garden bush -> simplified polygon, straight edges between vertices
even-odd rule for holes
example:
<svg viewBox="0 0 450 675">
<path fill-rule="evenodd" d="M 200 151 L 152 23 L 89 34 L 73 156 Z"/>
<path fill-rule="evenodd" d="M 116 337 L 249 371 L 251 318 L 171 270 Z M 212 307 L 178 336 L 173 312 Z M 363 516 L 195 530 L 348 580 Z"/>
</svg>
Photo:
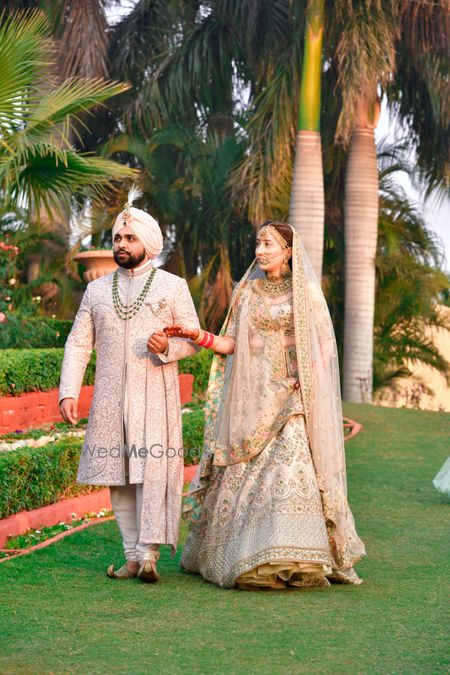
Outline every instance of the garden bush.
<svg viewBox="0 0 450 675">
<path fill-rule="evenodd" d="M 16 348 L 49 348 L 64 347 L 67 338 L 72 326 L 73 322 L 68 320 L 60 320 L 44 316 L 40 317 L 23 317 L 12 314 L 8 316 L 8 321 L 0 324 L 0 349 Z"/>
<path fill-rule="evenodd" d="M 46 391 L 58 387 L 64 350 L 60 348 L 48 349 L 0 349 L 0 396 L 15 395 L 35 391 Z M 87 368 L 83 384 L 93 384 L 95 369 L 95 357 L 94 354 Z"/>
<path fill-rule="evenodd" d="M 79 459 L 83 443 L 83 437 L 66 436 L 40 447 L 28 447 L 0 452 L 0 520 L 23 510 L 32 510 L 55 502 L 61 499 L 102 489 L 104 486 L 79 485 L 76 480 Z M 185 452 L 185 464 L 197 463 L 202 448 L 204 415 L 201 406 L 194 406 L 192 412 L 183 414 L 183 441 Z"/>
<path fill-rule="evenodd" d="M 4 518 L 24 510 L 31 510 L 54 503 L 62 498 L 90 492 L 96 489 L 101 489 L 93 486 L 76 484 L 76 478 L 79 458 L 83 441 L 82 438 L 73 436 L 60 439 L 39 448 L 23 448 L 0 452 L 0 518 Z"/>
<path fill-rule="evenodd" d="M 204 427 L 204 411 L 202 406 L 193 406 L 191 411 L 183 414 L 183 437 L 184 459 L 185 465 L 194 464 L 198 463 L 202 452 Z"/>
<path fill-rule="evenodd" d="M 194 381 L 193 390 L 194 394 L 199 394 L 204 392 L 207 387 L 213 354 L 212 350 L 202 349 L 195 355 L 179 361 L 179 373 L 190 373 L 194 375 Z"/>
<path fill-rule="evenodd" d="M 17 395 L 27 392 L 38 391 L 46 391 L 58 387 L 64 350 L 60 348 L 46 349 L 0 349 L 0 396 Z M 209 350 L 201 350 L 199 354 L 179 361 L 179 373 L 192 373 L 194 377 L 194 393 L 198 394 L 204 391 L 207 385 L 212 354 Z M 95 353 L 94 353 L 86 370 L 84 384 L 93 384 L 95 372 Z"/>
</svg>

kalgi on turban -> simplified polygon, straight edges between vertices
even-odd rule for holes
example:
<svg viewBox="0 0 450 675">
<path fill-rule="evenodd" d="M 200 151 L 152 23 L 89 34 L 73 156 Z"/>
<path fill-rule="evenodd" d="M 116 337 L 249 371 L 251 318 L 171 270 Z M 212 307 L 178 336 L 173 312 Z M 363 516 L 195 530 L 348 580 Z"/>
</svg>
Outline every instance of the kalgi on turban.
<svg viewBox="0 0 450 675">
<path fill-rule="evenodd" d="M 128 200 L 122 211 L 117 217 L 112 230 L 112 236 L 113 242 L 115 236 L 119 230 L 127 224 L 144 246 L 150 258 L 154 258 L 160 254 L 163 248 L 163 237 L 157 221 L 151 215 L 140 209 L 132 207 L 132 202 L 142 194 L 140 190 L 133 186 L 128 195 Z"/>
</svg>

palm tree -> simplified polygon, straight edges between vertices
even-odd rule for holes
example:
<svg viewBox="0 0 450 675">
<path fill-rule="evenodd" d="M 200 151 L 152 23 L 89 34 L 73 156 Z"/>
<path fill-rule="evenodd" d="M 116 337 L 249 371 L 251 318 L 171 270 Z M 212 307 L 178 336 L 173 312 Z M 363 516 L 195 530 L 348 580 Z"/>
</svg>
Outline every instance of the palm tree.
<svg viewBox="0 0 450 675">
<path fill-rule="evenodd" d="M 379 115 L 379 106 L 376 96 L 372 98 L 372 106 L 368 105 L 370 95 L 362 95 L 358 103 L 359 109 L 352 135 L 352 139 L 348 158 L 345 187 L 345 309 L 344 332 L 344 372 L 343 395 L 346 400 L 371 402 L 372 393 L 373 323 L 375 305 L 375 263 L 378 229 L 378 172 L 374 133 Z"/>
<path fill-rule="evenodd" d="M 58 59 L 56 65 L 58 78 L 66 79 L 74 76 L 88 78 L 96 77 L 105 79 L 109 77 L 107 57 L 109 44 L 106 11 L 107 6 L 111 4 L 111 0 L 65 0 L 56 3 L 48 0 L 40 5 L 45 7 L 51 23 L 52 34 L 56 44 L 58 53 Z"/>
<path fill-rule="evenodd" d="M 450 382 L 450 364 L 435 346 L 427 333 L 427 328 L 432 327 L 450 330 L 450 322 L 439 306 L 450 289 L 450 280 L 442 270 L 443 256 L 440 245 L 433 234 L 428 231 L 420 212 L 409 202 L 403 189 L 391 177 L 399 169 L 412 173 L 411 167 L 384 152 L 382 156 L 379 224 L 376 265 L 377 285 L 374 330 L 374 391 L 379 390 L 398 379 L 412 376 L 411 365 L 422 363 L 443 374 Z"/>
<path fill-rule="evenodd" d="M 419 0 L 416 9 L 410 12 L 411 3 L 371 2 L 355 3 L 351 11 L 337 13 L 340 30 L 335 54 L 338 70 L 338 83 L 343 103 L 342 112 L 338 121 L 337 132 L 345 142 L 351 137 L 346 183 L 345 220 L 345 311 L 343 396 L 349 401 L 371 401 L 373 380 L 373 333 L 375 302 L 375 262 L 378 221 L 378 173 L 375 148 L 374 132 L 379 114 L 378 87 L 390 94 L 393 90 L 402 98 L 397 86 L 391 84 L 397 76 L 396 57 L 406 54 L 413 60 L 411 45 L 418 46 L 416 22 L 413 17 L 419 7 L 422 15 L 435 23 L 437 11 L 445 21 L 447 17 L 443 3 L 426 3 Z M 426 47 L 425 68 L 436 74 L 448 59 L 441 47 L 442 39 L 438 30 L 436 39 L 431 33 L 420 33 L 422 49 Z M 435 77 L 427 89 L 438 100 L 442 100 L 442 77 Z M 445 115 L 436 115 L 436 119 L 427 118 L 434 130 L 445 127 Z M 434 160 L 425 171 L 435 183 L 438 172 Z M 434 63 L 432 70 L 427 62 L 431 51 Z M 430 160 L 424 152 L 425 164 Z M 406 83 L 404 76 L 402 82 L 404 88 Z M 443 171 L 441 162 L 441 185 Z M 412 84 L 417 89 L 417 81 Z"/>
<path fill-rule="evenodd" d="M 346 145 L 350 142 L 345 185 L 344 219 L 345 223 L 345 297 L 343 397 L 350 401 L 372 400 L 373 323 L 375 300 L 375 266 L 378 220 L 378 172 L 374 133 L 379 118 L 378 84 L 383 85 L 395 67 L 394 50 L 395 24 L 389 2 L 382 3 L 369 1 L 365 3 L 349 2 L 344 10 L 343 3 L 338 3 L 335 17 L 338 33 L 334 56 L 337 78 L 337 86 L 342 102 L 342 109 L 337 122 L 336 135 Z"/>
<path fill-rule="evenodd" d="M 441 140 L 448 123 L 439 101 L 446 101 L 443 90 L 448 79 L 443 76 L 448 59 L 441 44 L 443 36 L 436 38 L 418 22 L 416 14 L 408 9 L 410 4 L 368 0 L 364 2 L 328 3 L 325 14 L 327 19 L 327 39 L 324 46 L 324 86 L 330 88 L 322 96 L 333 109 L 332 96 L 339 101 L 341 110 L 334 120 L 328 115 L 335 128 L 335 140 L 350 150 L 346 184 L 346 295 L 344 379 L 344 398 L 361 401 L 361 382 L 365 383 L 365 400 L 372 400 L 373 317 L 375 300 L 375 261 L 378 215 L 378 183 L 374 135 L 379 105 L 377 91 L 381 88 L 410 120 L 412 127 L 421 131 L 421 145 L 428 145 L 423 118 L 425 109 L 428 124 L 432 126 L 432 147 Z M 265 56 L 271 65 L 262 72 L 267 75 L 265 83 L 261 82 L 254 98 L 252 113 L 248 127 L 250 150 L 234 178 L 235 195 L 248 209 L 251 219 L 259 219 L 269 211 L 280 218 L 285 215 L 293 153 L 288 143 L 293 136 L 293 112 L 298 106 L 292 63 L 298 68 L 300 60 L 294 57 L 299 34 L 294 39 L 290 30 L 296 15 L 286 14 L 284 52 L 274 51 L 271 63 L 270 55 Z M 433 77 L 425 86 L 425 108 L 414 96 L 408 95 L 408 106 L 397 104 L 401 99 L 401 86 L 394 86 L 396 71 L 396 58 L 419 44 L 428 56 L 423 62 L 425 72 L 433 72 Z M 425 176 L 444 183 L 445 161 L 436 162 L 428 153 L 421 151 L 419 158 Z M 442 2 L 431 4 L 419 1 L 423 15 L 428 13 L 430 22 L 436 27 L 439 13 L 443 24 L 447 19 Z M 410 92 L 415 91 L 414 75 L 403 69 L 400 81 Z M 431 100 L 441 113 L 431 115 Z M 421 68 L 421 62 L 415 57 L 415 73 Z M 434 156 L 442 157 L 442 150 Z"/>
<path fill-rule="evenodd" d="M 324 193 L 321 138 L 320 129 L 321 76 L 322 66 L 322 46 L 324 26 L 324 0 L 310 0 L 307 8 L 306 19 L 305 42 L 299 104 L 299 125 L 296 144 L 294 171 L 292 181 L 289 222 L 299 230 L 317 276 L 320 280 L 322 273 L 324 222 Z"/>
<path fill-rule="evenodd" d="M 374 331 L 374 392 L 378 391 L 400 377 L 410 377 L 410 362 L 422 362 L 448 376 L 449 365 L 426 335 L 426 326 L 450 328 L 439 309 L 450 289 L 450 281 L 443 272 L 443 258 L 440 246 L 433 235 L 429 232 L 417 207 L 413 205 L 395 179 L 398 171 L 413 177 L 415 170 L 414 164 L 406 159 L 409 144 L 405 141 L 394 148 L 381 143 L 377 148 L 380 169 L 378 233 L 375 264 L 376 280 Z M 342 218 L 344 207 L 345 163 L 338 158 L 333 166 L 332 174 L 325 173 L 328 212 L 325 258 L 324 288 L 332 315 L 342 358 L 344 291 L 344 229 Z M 366 395 L 367 381 L 360 380 L 361 398 Z"/>
<path fill-rule="evenodd" d="M 69 137 L 79 116 L 111 97 L 128 89 L 127 85 L 95 79 L 69 79 L 55 85 L 49 77 L 47 68 L 52 56 L 48 22 L 41 11 L 31 11 L 7 17 L 0 26 L 0 59 L 2 63 L 2 75 L 0 79 L 0 189 L 4 202 L 12 207 L 25 202 L 29 208 L 62 214 L 66 212 L 74 193 L 79 193 L 92 200 L 98 199 L 112 182 L 135 176 L 131 169 L 103 158 L 77 152 L 70 146 Z"/>
<path fill-rule="evenodd" d="M 450 16 L 447 0 L 436 0 L 432 2 L 425 0 L 401 0 L 398 5 L 396 69 L 386 88 L 392 111 L 408 130 L 410 139 L 415 154 L 419 177 L 428 194 L 435 190 L 448 192 L 450 185 L 450 177 L 448 157 L 448 140 L 450 116 L 450 95 L 449 60 Z"/>
<path fill-rule="evenodd" d="M 120 44 L 119 48 L 111 57 L 111 71 L 119 77 L 129 73 L 137 89 L 137 97 L 130 100 L 124 116 L 131 134 L 125 137 L 121 135 L 104 149 L 108 153 L 129 153 L 144 171 L 143 182 L 146 205 L 158 216 L 172 246 L 165 263 L 166 268 L 188 277 L 201 319 L 210 329 L 217 329 L 229 303 L 232 289 L 232 271 L 236 258 L 242 260 L 244 256 L 239 246 L 242 235 L 240 224 L 236 220 L 228 188 L 228 176 L 243 156 L 244 138 L 236 123 L 233 96 L 234 72 L 240 72 L 239 43 L 230 21 L 224 21 L 223 2 L 212 3 L 209 15 L 197 2 L 184 3 L 170 2 L 162 10 L 160 4 L 141 0 L 130 13 L 113 30 L 112 42 Z M 147 23 L 150 31 L 155 31 L 155 41 L 146 37 L 146 46 L 136 50 L 136 21 Z"/>
<path fill-rule="evenodd" d="M 128 51 L 120 62 L 116 60 L 117 72 L 130 61 L 138 64 L 138 97 L 129 107 L 126 119 L 132 132 L 140 131 L 149 140 L 155 130 L 181 122 L 190 128 L 211 129 L 218 114 L 228 118 L 223 137 L 230 133 L 230 80 L 248 92 L 249 102 L 243 114 L 235 103 L 232 108 L 235 124 L 243 125 L 248 143 L 248 150 L 233 178 L 234 200 L 253 224 L 269 217 L 287 218 L 296 134 L 306 6 L 305 2 L 254 0 L 250 1 L 210 0 L 204 3 L 186 2 L 186 11 L 177 9 L 176 2 L 167 3 L 179 17 L 172 32 L 166 26 L 160 41 L 152 40 L 135 50 L 129 23 L 123 23 Z M 361 241 L 361 227 L 367 228 L 368 242 L 364 276 L 368 281 L 365 294 L 352 265 L 352 252 L 348 248 L 348 281 L 349 307 L 359 313 L 369 307 L 362 323 L 348 321 L 360 334 L 364 349 L 355 368 L 351 365 L 352 353 L 345 360 L 349 380 L 366 379 L 369 400 L 371 390 L 374 271 L 377 199 L 376 159 L 373 142 L 373 127 L 376 117 L 377 95 L 385 93 L 401 114 L 411 117 L 414 129 L 420 130 L 422 146 L 427 144 L 424 118 L 433 128 L 432 139 L 443 138 L 445 116 L 441 100 L 445 53 L 437 38 L 423 28 L 443 16 L 444 0 L 433 3 L 417 0 L 420 12 L 408 8 L 412 3 L 389 0 L 368 0 L 363 3 L 350 1 L 325 4 L 327 40 L 323 43 L 323 113 L 331 126 L 331 132 L 322 124 L 325 160 L 334 163 L 336 152 L 332 142 L 339 140 L 346 151 L 350 145 L 351 160 L 347 176 L 348 236 Z M 407 69 L 407 55 L 417 44 L 428 45 L 427 57 L 423 61 L 424 94 L 419 98 L 412 96 L 414 77 L 421 69 L 421 60 L 414 58 L 414 72 Z M 419 152 L 421 167 L 442 179 L 444 162 L 431 162 L 430 153 Z M 225 83 L 226 101 L 217 101 L 212 88 L 215 81 Z M 149 7 L 160 8 L 160 3 L 140 1 L 136 11 L 148 16 Z M 361 208 L 357 221 L 353 209 L 358 201 Z M 360 386 L 348 396 L 360 396 Z M 401 100 L 403 88 L 406 93 L 404 106 Z M 352 344 L 351 332 L 346 342 Z M 428 15 L 428 24 L 422 21 Z"/>
</svg>

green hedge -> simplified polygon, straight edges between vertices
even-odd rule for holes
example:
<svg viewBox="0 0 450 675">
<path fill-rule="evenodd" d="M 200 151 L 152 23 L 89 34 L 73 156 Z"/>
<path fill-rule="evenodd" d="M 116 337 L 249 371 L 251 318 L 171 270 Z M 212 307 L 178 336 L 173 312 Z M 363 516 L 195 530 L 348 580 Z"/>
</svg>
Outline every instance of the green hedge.
<svg viewBox="0 0 450 675">
<path fill-rule="evenodd" d="M 207 349 L 201 349 L 195 356 L 180 360 L 179 363 L 179 373 L 190 373 L 194 375 L 194 385 L 193 389 L 195 395 L 204 392 L 207 387 L 213 352 Z"/>
<path fill-rule="evenodd" d="M 183 414 L 183 435 L 184 461 L 185 465 L 195 464 L 199 462 L 203 444 L 204 422 L 204 411 L 202 407 L 194 406 L 191 412 Z"/>
<path fill-rule="evenodd" d="M 0 350 L 0 396 L 17 395 L 27 392 L 36 391 L 46 391 L 58 387 L 64 350 L 60 348 L 53 349 L 8 349 Z M 95 371 L 95 357 L 94 354 L 86 370 L 84 384 L 93 384 Z"/>
<path fill-rule="evenodd" d="M 104 486 L 79 485 L 76 481 L 78 464 L 83 441 L 81 437 L 67 437 L 38 448 L 24 448 L 0 452 L 0 519 L 22 511 L 35 509 L 55 502 L 63 498 L 94 491 Z M 183 414 L 183 442 L 186 453 L 185 464 L 197 463 L 202 444 L 204 415 L 201 408 L 197 407 L 191 413 Z"/>
<path fill-rule="evenodd" d="M 58 387 L 64 350 L 60 348 L 52 349 L 0 349 L 0 396 L 15 395 L 33 391 L 46 391 Z M 212 354 L 209 350 L 203 349 L 195 356 L 179 361 L 179 372 L 184 373 L 192 373 L 194 377 L 194 393 L 198 394 L 204 391 L 207 385 Z M 93 384 L 95 372 L 95 353 L 93 355 L 85 373 L 84 384 Z"/>
<path fill-rule="evenodd" d="M 27 318 L 14 315 L 10 315 L 7 322 L 0 325 L 0 349 L 19 348 L 49 348 L 64 347 L 66 340 L 74 322 L 67 320 L 60 320 L 47 317 L 31 317 Z"/>
<path fill-rule="evenodd" d="M 51 504 L 63 498 L 93 491 L 100 488 L 76 484 L 76 478 L 79 458 L 82 445 L 82 438 L 68 437 L 38 448 L 23 448 L 16 450 L 0 452 L 0 518 L 4 518 L 24 510 L 30 510 Z"/>
</svg>

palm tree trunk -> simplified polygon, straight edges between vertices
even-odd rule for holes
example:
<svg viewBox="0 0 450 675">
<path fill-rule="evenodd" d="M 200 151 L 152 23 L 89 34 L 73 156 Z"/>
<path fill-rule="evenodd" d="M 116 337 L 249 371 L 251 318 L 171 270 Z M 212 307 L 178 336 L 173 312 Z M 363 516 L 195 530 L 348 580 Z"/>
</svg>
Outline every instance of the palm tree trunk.
<svg viewBox="0 0 450 675">
<path fill-rule="evenodd" d="M 375 299 L 375 260 L 377 244 L 378 220 L 378 173 L 374 134 L 379 112 L 379 106 L 376 95 L 361 97 L 357 121 L 353 132 L 347 168 L 345 192 L 345 307 L 344 342 L 344 376 L 343 395 L 346 400 L 356 402 L 372 402 L 373 334 Z"/>
<path fill-rule="evenodd" d="M 310 0 L 307 11 L 304 54 L 302 72 L 299 111 L 299 129 L 297 135 L 294 170 L 292 183 L 289 221 L 298 230 L 319 280 L 322 273 L 324 222 L 324 196 L 323 173 L 320 131 L 320 99 L 322 56 L 322 45 L 324 21 L 324 0 Z"/>
</svg>

